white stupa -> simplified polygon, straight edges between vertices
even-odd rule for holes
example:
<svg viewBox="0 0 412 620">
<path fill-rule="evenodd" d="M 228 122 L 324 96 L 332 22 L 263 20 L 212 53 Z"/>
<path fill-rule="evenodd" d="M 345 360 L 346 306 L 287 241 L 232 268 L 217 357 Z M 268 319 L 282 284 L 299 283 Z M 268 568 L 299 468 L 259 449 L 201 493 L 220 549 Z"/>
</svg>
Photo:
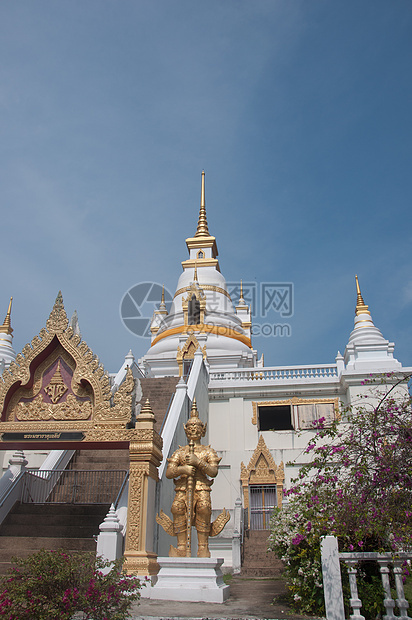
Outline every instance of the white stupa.
<svg viewBox="0 0 412 620">
<path fill-rule="evenodd" d="M 346 372 L 391 372 L 399 370 L 403 367 L 400 362 L 393 357 L 395 344 L 386 340 L 380 331 L 374 324 L 369 310 L 363 299 L 360 289 L 358 278 L 356 275 L 357 300 L 354 326 L 344 353 L 344 360 L 346 367 Z"/>
<path fill-rule="evenodd" d="M 0 374 L 4 369 L 9 367 L 11 362 L 16 359 L 16 353 L 12 345 L 13 336 L 12 335 L 13 330 L 11 326 L 11 316 L 12 298 L 10 298 L 9 306 L 3 325 L 0 326 Z"/>
<path fill-rule="evenodd" d="M 256 366 L 256 353 L 251 346 L 251 313 L 241 294 L 238 306 L 234 307 L 228 291 L 226 281 L 220 271 L 216 239 L 209 234 L 205 205 L 205 175 L 202 171 L 200 210 L 196 234 L 186 240 L 190 258 L 182 262 L 183 272 L 179 278 L 170 311 L 167 312 L 163 296 L 158 310 L 154 313 L 151 325 L 152 340 L 150 349 L 141 361 L 150 376 L 177 376 L 184 373 L 184 368 L 193 358 L 194 351 L 201 346 L 205 359 L 213 369 L 233 367 L 241 368 Z"/>
</svg>

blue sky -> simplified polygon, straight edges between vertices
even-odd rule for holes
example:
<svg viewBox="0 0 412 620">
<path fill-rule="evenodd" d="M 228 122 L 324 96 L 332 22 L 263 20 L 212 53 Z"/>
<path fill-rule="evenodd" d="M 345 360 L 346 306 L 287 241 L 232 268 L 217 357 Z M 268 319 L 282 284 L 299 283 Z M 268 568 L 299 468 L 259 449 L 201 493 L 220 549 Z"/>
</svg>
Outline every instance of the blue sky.
<svg viewBox="0 0 412 620">
<path fill-rule="evenodd" d="M 206 203 L 210 233 L 217 237 L 221 270 L 229 282 L 273 283 L 290 282 L 294 285 L 294 315 L 286 320 L 274 311 L 257 323 L 290 324 L 291 337 L 257 337 L 252 342 L 269 366 L 333 362 L 338 349 L 343 353 L 353 322 L 356 297 L 354 273 L 359 275 L 363 296 L 384 336 L 396 344 L 395 357 L 412 366 L 411 162 L 412 148 L 412 3 L 408 0 L 211 0 L 204 2 L 189 0 L 4 0 L 0 5 L 0 174 L 2 227 L 0 312 L 3 316 L 13 294 L 14 347 L 18 352 L 43 327 L 60 288 L 69 315 L 77 308 L 83 337 L 109 371 L 116 371 L 130 347 L 138 358 L 148 349 L 148 341 L 131 335 L 120 322 L 119 305 L 126 290 L 143 280 L 163 283 L 173 293 L 187 252 L 184 239 L 195 232 L 199 206 L 201 169 L 206 170 Z"/>
</svg>

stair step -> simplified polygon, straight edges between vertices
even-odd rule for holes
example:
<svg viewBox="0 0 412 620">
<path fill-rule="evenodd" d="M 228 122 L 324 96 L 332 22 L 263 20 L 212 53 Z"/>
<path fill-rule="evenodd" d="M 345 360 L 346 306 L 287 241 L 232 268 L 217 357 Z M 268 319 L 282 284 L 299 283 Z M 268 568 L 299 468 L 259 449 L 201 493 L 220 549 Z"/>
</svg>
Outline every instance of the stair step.
<svg viewBox="0 0 412 620">
<path fill-rule="evenodd" d="M 87 551 L 96 552 L 96 543 L 95 538 L 99 533 L 99 527 L 109 510 L 113 492 L 110 497 L 104 495 L 98 496 L 98 492 L 103 485 L 95 484 L 87 489 L 80 484 L 76 490 L 76 499 L 85 501 L 87 492 L 87 501 L 105 501 L 104 504 L 59 503 L 21 504 L 17 503 L 0 526 L 0 574 L 4 574 L 12 565 L 12 557 L 27 557 L 43 548 L 49 550 L 62 548 L 68 551 Z M 76 452 L 69 469 L 78 470 L 128 471 L 129 467 L 129 450 L 106 451 L 92 450 L 81 450 Z M 61 502 L 65 499 L 71 500 L 72 496 L 63 475 L 50 497 Z"/>
<path fill-rule="evenodd" d="M 2 553 L 9 550 L 12 555 L 17 555 L 17 548 L 27 550 L 31 553 L 42 548 L 51 549 L 64 548 L 70 550 L 96 550 L 96 544 L 93 538 L 86 539 L 75 537 L 66 538 L 46 537 L 39 537 L 35 536 L 31 537 L 25 537 L 12 538 L 8 537 L 0 537 L 0 553 Z"/>
<path fill-rule="evenodd" d="M 270 533 L 268 530 L 250 530 L 244 539 L 243 561 L 241 571 L 242 577 L 279 577 L 283 570 L 283 562 L 272 552 L 268 552 L 268 537 Z"/>
<path fill-rule="evenodd" d="M 276 569 L 271 570 L 266 568 L 261 568 L 245 569 L 242 565 L 241 573 L 241 577 L 280 577 L 282 572 L 281 570 L 274 570 Z"/>
<path fill-rule="evenodd" d="M 51 524 L 41 525 L 31 523 L 32 528 L 34 524 L 36 535 L 38 537 L 58 537 L 60 538 L 64 537 L 91 538 L 95 535 L 99 535 L 99 524 L 86 526 L 80 525 L 49 525 Z M 25 537 L 30 526 L 29 524 L 21 525 L 14 525 L 6 525 L 1 528 L 0 537 Z"/>
<path fill-rule="evenodd" d="M 27 503 L 25 504 L 16 504 L 12 511 L 11 511 L 3 524 L 7 521 L 8 518 L 15 514 L 45 515 L 45 510 L 50 517 L 56 515 L 99 515 L 103 513 L 106 515 L 110 507 L 110 504 L 99 505 L 95 504 L 47 504 L 49 503 L 41 504 Z"/>
<path fill-rule="evenodd" d="M 102 513 L 96 514 L 81 514 L 71 515 L 68 513 L 55 513 L 53 516 L 53 526 L 65 526 L 70 519 L 70 525 L 81 526 L 93 526 L 97 523 L 97 527 L 102 521 L 102 518 L 104 519 L 105 514 L 102 516 Z M 12 525 L 15 526 L 33 527 L 33 514 L 25 513 L 20 514 L 13 514 L 9 521 L 5 520 L 1 529 L 6 526 Z M 0 535 L 4 535 L 1 531 L 0 529 Z"/>
</svg>

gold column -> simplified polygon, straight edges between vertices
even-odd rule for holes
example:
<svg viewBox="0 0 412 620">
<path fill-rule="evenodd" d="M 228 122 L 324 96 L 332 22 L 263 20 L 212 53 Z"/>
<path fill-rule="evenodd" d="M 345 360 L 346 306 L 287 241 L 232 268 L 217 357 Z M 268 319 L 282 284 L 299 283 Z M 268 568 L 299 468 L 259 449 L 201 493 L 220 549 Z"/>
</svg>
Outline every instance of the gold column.
<svg viewBox="0 0 412 620">
<path fill-rule="evenodd" d="M 125 553 L 125 568 L 128 574 L 135 575 L 156 575 L 159 569 L 156 555 L 153 550 L 153 531 L 155 519 L 155 485 L 158 480 L 158 468 L 162 459 L 162 439 L 154 429 L 155 418 L 148 399 L 136 421 L 136 436 L 130 443 L 129 449 L 130 457 L 129 486 L 127 526 Z"/>
</svg>

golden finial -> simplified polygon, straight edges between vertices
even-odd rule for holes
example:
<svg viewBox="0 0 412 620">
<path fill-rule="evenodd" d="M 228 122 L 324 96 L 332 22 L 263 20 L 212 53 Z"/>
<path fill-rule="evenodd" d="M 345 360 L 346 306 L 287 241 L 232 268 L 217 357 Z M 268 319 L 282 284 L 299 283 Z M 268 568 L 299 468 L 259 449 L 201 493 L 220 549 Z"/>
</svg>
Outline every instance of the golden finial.
<svg viewBox="0 0 412 620">
<path fill-rule="evenodd" d="M 194 276 L 194 282 L 198 282 L 197 269 L 197 264 L 195 261 Z"/>
<path fill-rule="evenodd" d="M 201 190 L 201 196 L 200 209 L 198 223 L 196 232 L 195 237 L 210 237 L 206 216 L 205 201 L 205 173 L 203 169 L 202 173 Z"/>
<path fill-rule="evenodd" d="M 145 403 L 142 408 L 138 417 L 139 421 L 147 420 L 151 420 L 155 417 L 150 404 L 149 398 L 147 398 Z"/>
<path fill-rule="evenodd" d="M 164 289 L 164 284 L 162 287 L 161 303 L 161 304 L 165 304 Z"/>
<path fill-rule="evenodd" d="M 240 288 L 240 293 L 239 304 L 245 305 L 245 302 L 243 294 L 243 282 L 241 279 Z"/>
<path fill-rule="evenodd" d="M 11 326 L 11 315 L 12 299 L 13 299 L 11 296 L 7 312 L 3 325 L 0 326 L 0 333 L 5 333 L 9 335 L 11 335 L 13 331 L 12 327 Z"/>
<path fill-rule="evenodd" d="M 66 313 L 63 302 L 63 298 L 60 290 L 57 296 L 52 310 L 46 323 L 46 327 L 48 331 L 54 331 L 54 332 L 66 330 L 68 325 L 68 321 Z"/>
<path fill-rule="evenodd" d="M 357 275 L 355 275 L 357 294 L 356 313 L 355 311 L 356 315 L 357 316 L 361 314 L 370 314 L 368 307 L 365 303 L 362 296 Z"/>
</svg>

